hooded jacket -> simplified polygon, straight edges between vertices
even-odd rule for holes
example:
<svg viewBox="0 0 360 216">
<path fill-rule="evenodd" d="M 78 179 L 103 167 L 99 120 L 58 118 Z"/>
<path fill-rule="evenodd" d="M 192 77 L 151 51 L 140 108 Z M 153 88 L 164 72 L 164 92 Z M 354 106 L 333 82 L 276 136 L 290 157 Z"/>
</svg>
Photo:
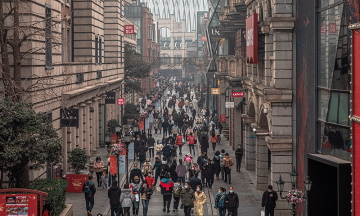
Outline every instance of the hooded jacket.
<svg viewBox="0 0 360 216">
<path fill-rule="evenodd" d="M 160 162 L 162 161 L 157 161 L 159 162 L 155 161 L 155 163 L 153 167 L 153 171 L 155 168 L 155 171 L 158 175 L 160 172 L 159 168 L 162 163 Z"/>
<path fill-rule="evenodd" d="M 163 178 L 160 183 L 161 193 L 163 195 L 167 195 L 172 194 L 172 191 L 174 184 L 169 178 Z"/>
<path fill-rule="evenodd" d="M 156 145 L 156 151 L 158 152 L 162 152 L 163 147 L 164 146 L 160 143 Z"/>
<path fill-rule="evenodd" d="M 180 194 L 181 201 L 184 206 L 189 206 L 193 204 L 195 200 L 195 196 L 194 191 L 193 189 L 189 187 L 190 188 L 184 189 L 186 188 L 182 189 L 182 190 Z"/>
<path fill-rule="evenodd" d="M 120 205 L 120 203 L 121 189 L 117 186 L 113 186 L 115 185 L 111 186 L 108 190 L 108 197 L 110 200 L 110 205 Z"/>
<path fill-rule="evenodd" d="M 121 205 L 123 208 L 126 207 L 131 207 L 132 205 L 133 199 L 134 201 L 134 195 L 133 197 L 132 190 L 130 189 L 122 189 L 122 192 L 120 198 Z"/>
<path fill-rule="evenodd" d="M 221 193 L 217 195 L 215 201 L 215 208 L 219 208 L 223 209 L 226 208 L 225 199 L 226 195 L 225 193 Z"/>
<path fill-rule="evenodd" d="M 152 170 L 152 166 L 150 162 L 145 162 L 142 167 L 142 174 L 145 176 L 147 176 L 149 172 L 152 172 L 153 168 Z"/>
<path fill-rule="evenodd" d="M 228 193 L 227 195 L 226 193 L 225 201 L 227 209 L 228 208 L 238 208 L 239 206 L 239 202 L 238 195 L 235 193 Z M 229 202 L 226 203 L 226 201 L 227 201 Z"/>
<path fill-rule="evenodd" d="M 262 202 L 261 206 L 264 207 L 270 207 L 275 208 L 276 206 L 276 202 L 278 198 L 278 196 L 276 192 L 275 191 L 271 191 L 271 192 L 267 190 L 263 193 L 262 200 Z M 270 197 L 270 194 L 273 194 L 273 197 Z"/>
</svg>

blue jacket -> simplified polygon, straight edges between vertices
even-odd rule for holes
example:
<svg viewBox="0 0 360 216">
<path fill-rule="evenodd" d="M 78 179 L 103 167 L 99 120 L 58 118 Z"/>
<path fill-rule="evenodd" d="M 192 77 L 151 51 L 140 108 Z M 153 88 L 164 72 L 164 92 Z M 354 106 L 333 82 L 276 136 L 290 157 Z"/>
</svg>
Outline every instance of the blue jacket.
<svg viewBox="0 0 360 216">
<path fill-rule="evenodd" d="M 226 208 L 225 200 L 226 194 L 224 193 L 220 194 L 219 193 L 216 197 L 215 202 L 215 208 L 222 208 L 220 209 Z M 222 196 L 222 200 L 221 198 Z"/>
<path fill-rule="evenodd" d="M 161 162 L 160 160 L 159 162 L 155 162 L 154 166 L 153 167 L 153 171 L 155 168 L 155 172 L 158 174 L 160 174 L 160 172 L 159 168 L 162 163 Z"/>
</svg>

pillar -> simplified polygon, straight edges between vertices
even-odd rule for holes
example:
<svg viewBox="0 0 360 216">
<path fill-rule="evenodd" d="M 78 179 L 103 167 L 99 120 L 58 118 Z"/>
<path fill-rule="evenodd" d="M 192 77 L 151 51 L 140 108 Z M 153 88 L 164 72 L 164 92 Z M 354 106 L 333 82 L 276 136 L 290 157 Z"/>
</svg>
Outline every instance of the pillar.
<svg viewBox="0 0 360 216">
<path fill-rule="evenodd" d="M 256 154 L 255 147 L 255 137 L 251 137 L 254 133 L 251 129 L 250 125 L 249 124 L 245 124 L 245 162 L 246 170 L 253 171 L 255 171 L 255 152 Z"/>
<path fill-rule="evenodd" d="M 63 167 L 63 172 L 65 175 L 68 170 L 68 139 L 67 140 L 68 136 L 68 127 L 62 127 L 62 137 L 63 153 L 63 164 L 62 169 Z"/>
<path fill-rule="evenodd" d="M 273 38 L 272 34 L 269 34 L 265 36 L 265 63 L 264 67 L 265 75 L 265 86 L 270 86 L 270 82 L 272 78 L 271 71 L 271 63 L 270 56 L 272 56 L 273 50 Z"/>
<path fill-rule="evenodd" d="M 86 153 L 89 158 L 91 154 L 91 124 L 90 126 L 91 116 L 90 107 L 92 107 L 92 101 L 86 101 L 85 114 L 85 143 Z"/>
<path fill-rule="evenodd" d="M 267 143 L 264 136 L 256 136 L 256 168 L 255 173 L 256 179 L 255 186 L 257 190 L 259 190 L 263 191 L 267 189 L 268 183 L 268 173 L 269 175 L 268 166 L 268 150 Z"/>
<path fill-rule="evenodd" d="M 80 149 L 84 149 L 85 148 L 84 141 L 84 117 L 85 119 L 84 113 L 85 103 L 81 103 L 79 106 L 79 119 L 78 136 L 78 144 Z"/>
</svg>

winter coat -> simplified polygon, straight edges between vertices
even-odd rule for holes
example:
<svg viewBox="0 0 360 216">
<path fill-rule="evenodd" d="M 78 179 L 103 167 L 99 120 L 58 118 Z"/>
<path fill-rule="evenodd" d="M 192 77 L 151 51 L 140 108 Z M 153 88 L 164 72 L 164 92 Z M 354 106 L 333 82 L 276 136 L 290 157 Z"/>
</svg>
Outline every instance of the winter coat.
<svg viewBox="0 0 360 216">
<path fill-rule="evenodd" d="M 179 130 L 177 126 L 173 126 L 172 130 L 171 131 L 172 134 L 179 134 Z"/>
<path fill-rule="evenodd" d="M 145 162 L 142 167 L 142 174 L 145 176 L 147 176 L 149 172 L 151 173 L 153 169 L 152 170 L 152 166 L 150 162 Z"/>
<path fill-rule="evenodd" d="M 216 129 L 215 130 L 215 135 L 220 136 L 220 129 L 218 128 Z"/>
<path fill-rule="evenodd" d="M 168 121 L 167 123 L 166 121 L 162 123 L 162 126 L 163 130 L 166 130 L 168 126 Z"/>
<path fill-rule="evenodd" d="M 204 157 L 201 155 L 200 155 L 197 160 L 197 163 L 199 167 L 203 167 L 202 166 L 204 160 Z"/>
<path fill-rule="evenodd" d="M 262 198 L 262 202 L 261 206 L 264 207 L 270 207 L 275 208 L 276 206 L 276 202 L 278 198 L 278 196 L 276 192 L 275 191 L 271 191 L 271 192 L 267 190 L 267 191 L 264 192 Z M 273 194 L 273 197 L 270 197 L 271 194 Z"/>
<path fill-rule="evenodd" d="M 155 179 L 153 177 L 147 176 L 145 179 L 145 180 L 152 189 L 153 187 L 154 182 L 155 184 Z"/>
<path fill-rule="evenodd" d="M 183 145 L 182 138 L 183 140 L 183 136 L 180 134 L 176 137 L 176 141 L 175 144 L 179 146 L 182 146 Z"/>
<path fill-rule="evenodd" d="M 156 162 L 155 160 L 155 163 L 153 167 L 153 171 L 155 168 L 155 171 L 158 175 L 160 172 L 159 168 L 162 163 L 160 162 L 162 161 Z"/>
<path fill-rule="evenodd" d="M 130 173 L 130 182 L 133 182 L 135 176 L 137 176 L 142 180 L 143 180 L 143 176 L 141 170 L 137 168 L 138 169 L 132 169 Z"/>
<path fill-rule="evenodd" d="M 219 208 L 223 209 L 226 208 L 225 200 L 226 194 L 224 193 L 220 193 L 222 194 L 218 194 L 216 197 L 215 202 L 215 208 Z"/>
<path fill-rule="evenodd" d="M 98 163 L 95 161 L 93 166 L 95 170 L 95 172 L 103 172 L 104 163 L 105 162 L 101 161 Z"/>
<path fill-rule="evenodd" d="M 95 183 L 94 183 L 89 180 L 83 184 L 83 186 L 82 190 L 85 194 L 85 197 L 94 197 L 94 196 L 96 192 L 96 190 Z M 89 188 L 91 192 L 92 193 L 85 193 L 85 189 L 86 187 L 90 187 Z"/>
<path fill-rule="evenodd" d="M 141 198 L 145 200 L 147 200 L 151 199 L 151 195 L 153 194 L 153 190 L 152 188 L 148 186 L 147 186 L 145 189 L 142 185 L 139 191 L 140 194 L 142 194 Z M 145 197 L 143 197 L 143 195 L 145 192 Z"/>
<path fill-rule="evenodd" d="M 202 139 L 200 141 L 201 148 L 201 152 L 207 152 L 207 150 L 209 146 L 208 140 L 202 137 Z"/>
<path fill-rule="evenodd" d="M 223 167 L 223 160 L 225 157 L 225 153 L 221 153 L 220 156 L 220 167 Z"/>
<path fill-rule="evenodd" d="M 158 152 L 162 152 L 163 146 L 162 144 L 157 144 L 156 147 L 156 151 Z"/>
<path fill-rule="evenodd" d="M 134 195 L 136 193 L 133 191 L 139 191 L 142 185 L 142 182 L 137 183 L 139 184 L 133 183 L 131 183 L 130 188 L 131 189 L 132 189 Z"/>
<path fill-rule="evenodd" d="M 164 146 L 162 150 L 163 156 L 168 157 L 172 156 L 171 155 L 171 150 L 170 146 L 166 145 L 165 148 Z"/>
<path fill-rule="evenodd" d="M 190 135 L 188 139 L 188 144 L 190 145 L 195 144 L 195 142 L 196 138 L 192 135 Z"/>
<path fill-rule="evenodd" d="M 178 177 L 185 177 L 186 173 L 187 170 L 185 165 L 183 164 L 178 164 L 176 167 L 176 172 Z"/>
<path fill-rule="evenodd" d="M 177 145 L 173 144 L 171 146 L 171 155 L 174 157 L 178 156 L 177 155 L 177 147 L 178 149 Z"/>
<path fill-rule="evenodd" d="M 153 121 L 153 125 L 154 129 L 158 129 L 158 123 L 159 123 L 158 119 L 154 119 Z"/>
<path fill-rule="evenodd" d="M 182 107 L 183 106 L 183 102 L 180 100 L 178 104 L 179 107 Z"/>
<path fill-rule="evenodd" d="M 223 159 L 223 167 L 231 169 L 231 166 L 235 165 L 234 164 L 233 160 L 229 157 L 228 159 L 226 158 Z"/>
<path fill-rule="evenodd" d="M 158 121 L 158 129 L 161 129 L 162 126 L 162 122 L 163 123 L 161 119 Z"/>
<path fill-rule="evenodd" d="M 169 123 L 168 128 L 168 133 L 170 134 L 172 130 L 172 128 L 174 125 Z"/>
<path fill-rule="evenodd" d="M 208 163 L 205 167 L 207 177 L 208 176 L 213 176 L 215 173 L 215 167 L 213 163 Z"/>
<path fill-rule="evenodd" d="M 192 205 L 195 199 L 195 197 L 194 190 L 190 188 L 184 189 L 186 188 L 182 189 L 181 193 L 180 194 L 181 201 L 184 206 L 188 206 Z"/>
<path fill-rule="evenodd" d="M 145 160 L 146 160 L 146 154 L 148 150 L 149 149 L 145 146 L 141 146 L 139 150 L 139 157 L 140 161 Z"/>
<path fill-rule="evenodd" d="M 212 143 L 216 143 L 218 138 L 216 134 L 213 138 L 213 136 L 209 136 L 211 137 L 211 141 Z"/>
<path fill-rule="evenodd" d="M 174 197 L 180 197 L 180 195 L 182 190 L 182 186 L 178 183 L 174 183 L 174 185 L 172 193 Z"/>
<path fill-rule="evenodd" d="M 132 190 L 130 189 L 122 189 L 120 199 L 121 205 L 123 208 L 126 207 L 131 207 L 132 205 L 133 199 L 134 201 L 134 195 L 133 197 Z"/>
<path fill-rule="evenodd" d="M 178 176 L 176 170 L 177 165 L 178 164 L 174 163 L 170 166 L 170 177 L 173 182 L 177 182 Z"/>
<path fill-rule="evenodd" d="M 189 100 L 185 100 L 185 106 L 188 106 L 189 104 Z"/>
<path fill-rule="evenodd" d="M 235 193 L 230 193 L 226 194 L 225 200 L 226 206 L 228 208 L 238 208 L 239 206 L 239 202 L 238 195 Z"/>
<path fill-rule="evenodd" d="M 218 121 L 219 119 L 217 115 L 213 117 L 212 120 L 215 124 L 218 124 Z"/>
<path fill-rule="evenodd" d="M 197 186 L 202 184 L 201 180 L 199 178 L 193 177 L 192 177 L 190 181 L 191 188 L 195 191 L 196 191 L 196 188 Z"/>
<path fill-rule="evenodd" d="M 201 193 L 195 192 L 195 203 L 194 201 L 195 207 L 195 216 L 203 216 L 204 214 L 204 205 L 206 202 L 206 196 L 204 192 L 199 192 Z"/>
<path fill-rule="evenodd" d="M 161 193 L 163 195 L 167 195 L 172 194 L 172 189 L 173 191 L 172 187 L 174 186 L 174 183 L 168 178 L 163 178 L 160 183 Z"/>
<path fill-rule="evenodd" d="M 213 159 L 214 163 L 215 170 L 220 170 L 220 155 L 216 156 L 216 154 Z"/>
<path fill-rule="evenodd" d="M 241 159 L 243 155 L 243 149 L 241 148 L 237 148 L 235 152 L 235 158 L 237 158 Z"/>
<path fill-rule="evenodd" d="M 155 143 L 155 139 L 152 137 L 148 139 L 147 143 L 149 148 L 152 147 L 153 148 Z"/>
<path fill-rule="evenodd" d="M 111 186 L 108 190 L 108 197 L 110 200 L 110 205 L 120 205 L 120 203 L 121 189 L 117 186 Z"/>
<path fill-rule="evenodd" d="M 186 136 L 189 136 L 191 132 L 193 135 L 193 129 L 192 128 L 188 128 L 185 133 Z"/>
</svg>

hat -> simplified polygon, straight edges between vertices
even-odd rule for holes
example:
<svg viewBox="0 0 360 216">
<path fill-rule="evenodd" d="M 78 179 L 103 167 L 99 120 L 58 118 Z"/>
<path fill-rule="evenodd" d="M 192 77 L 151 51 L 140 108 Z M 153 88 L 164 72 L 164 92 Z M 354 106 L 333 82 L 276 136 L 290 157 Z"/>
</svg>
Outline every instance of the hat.
<svg viewBox="0 0 360 216">
<path fill-rule="evenodd" d="M 191 156 L 191 154 L 189 153 L 186 155 Z"/>
</svg>

